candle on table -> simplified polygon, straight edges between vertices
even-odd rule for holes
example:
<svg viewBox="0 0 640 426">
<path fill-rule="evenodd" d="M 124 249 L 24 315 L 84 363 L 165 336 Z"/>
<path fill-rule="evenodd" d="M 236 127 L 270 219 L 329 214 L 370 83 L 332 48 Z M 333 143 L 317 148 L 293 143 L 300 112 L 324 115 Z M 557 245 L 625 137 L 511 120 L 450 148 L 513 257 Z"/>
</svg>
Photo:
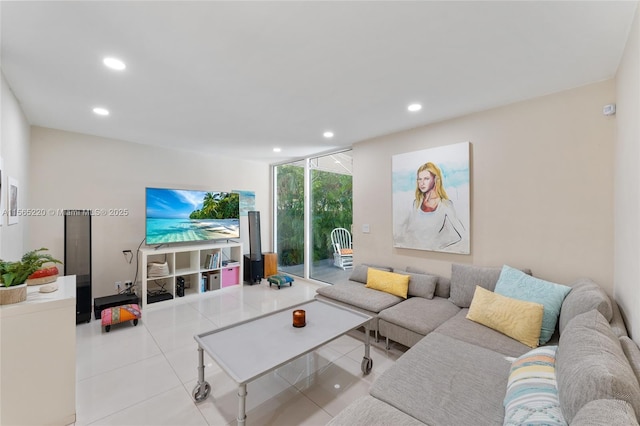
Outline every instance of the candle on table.
<svg viewBox="0 0 640 426">
<path fill-rule="evenodd" d="M 305 315 L 305 311 L 303 310 L 294 310 L 293 313 L 293 326 L 296 327 L 301 327 L 305 326 L 306 322 Z"/>
</svg>

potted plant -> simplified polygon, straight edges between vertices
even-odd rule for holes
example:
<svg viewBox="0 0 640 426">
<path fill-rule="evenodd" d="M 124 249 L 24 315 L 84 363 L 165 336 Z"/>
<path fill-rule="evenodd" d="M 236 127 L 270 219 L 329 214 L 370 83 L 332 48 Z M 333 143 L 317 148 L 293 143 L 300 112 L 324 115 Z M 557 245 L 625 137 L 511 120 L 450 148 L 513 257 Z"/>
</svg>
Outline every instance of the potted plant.
<svg viewBox="0 0 640 426">
<path fill-rule="evenodd" d="M 62 263 L 54 258 L 49 253 L 43 253 L 49 250 L 45 247 L 25 253 L 22 257 L 20 261 L 5 261 L 0 258 L 0 305 L 4 304 L 17 303 L 26 300 L 26 281 L 28 277 L 47 263 Z"/>
</svg>

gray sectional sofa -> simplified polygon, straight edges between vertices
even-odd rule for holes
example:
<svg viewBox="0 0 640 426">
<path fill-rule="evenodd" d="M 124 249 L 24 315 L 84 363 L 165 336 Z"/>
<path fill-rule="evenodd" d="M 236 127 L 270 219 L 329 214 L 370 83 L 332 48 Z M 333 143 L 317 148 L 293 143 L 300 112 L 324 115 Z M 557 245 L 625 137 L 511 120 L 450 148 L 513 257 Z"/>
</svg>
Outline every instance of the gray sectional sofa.
<svg viewBox="0 0 640 426">
<path fill-rule="evenodd" d="M 391 271 L 392 268 L 369 265 L 356 265 L 349 281 L 318 289 L 316 297 L 353 308 L 373 316 L 372 329 L 380 336 L 410 348 L 373 383 L 368 395 L 355 401 L 331 421 L 330 425 L 488 425 L 511 424 L 637 425 L 640 414 L 640 350 L 628 335 L 618 307 L 598 285 L 589 279 L 581 279 L 570 285 L 571 289 L 562 302 L 555 334 L 542 348 L 553 350 L 553 359 L 546 365 L 553 373 L 554 403 L 534 401 L 532 409 L 529 393 L 535 394 L 541 384 L 530 378 L 522 379 L 516 366 L 541 355 L 534 349 L 497 331 L 466 318 L 476 285 L 493 291 L 502 268 L 485 268 L 453 264 L 450 279 L 413 269 L 395 272 L 410 275 L 408 295 L 406 299 L 366 287 L 368 267 Z M 538 417 L 550 416 L 550 420 L 540 421 Z"/>
</svg>

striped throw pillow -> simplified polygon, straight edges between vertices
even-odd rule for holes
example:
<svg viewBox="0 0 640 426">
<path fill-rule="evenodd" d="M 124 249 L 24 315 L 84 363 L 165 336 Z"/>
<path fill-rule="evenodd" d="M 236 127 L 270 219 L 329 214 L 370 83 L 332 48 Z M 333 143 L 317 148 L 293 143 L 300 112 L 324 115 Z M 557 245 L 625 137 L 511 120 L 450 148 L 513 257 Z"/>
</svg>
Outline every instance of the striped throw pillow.
<svg viewBox="0 0 640 426">
<path fill-rule="evenodd" d="M 558 346 L 544 346 L 532 350 L 513 361 L 508 381 L 506 395 L 504 400 L 505 414 L 504 425 L 567 425 L 561 411 L 558 395 L 555 367 L 555 357 Z"/>
</svg>

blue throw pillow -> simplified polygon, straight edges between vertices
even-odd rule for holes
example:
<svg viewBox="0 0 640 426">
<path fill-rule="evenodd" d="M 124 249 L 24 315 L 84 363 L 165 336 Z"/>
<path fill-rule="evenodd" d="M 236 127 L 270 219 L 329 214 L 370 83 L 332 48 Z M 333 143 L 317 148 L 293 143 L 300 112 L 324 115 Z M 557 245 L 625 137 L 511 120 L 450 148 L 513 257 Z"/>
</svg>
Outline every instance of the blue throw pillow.
<svg viewBox="0 0 640 426">
<path fill-rule="evenodd" d="M 558 318 L 563 301 L 567 294 L 571 291 L 570 287 L 542 280 L 528 275 L 517 269 L 504 265 L 501 272 L 495 287 L 495 293 L 505 296 L 525 301 L 538 303 L 544 305 L 544 311 L 540 339 L 540 344 L 545 344 L 550 340 L 555 330 Z"/>
</svg>

